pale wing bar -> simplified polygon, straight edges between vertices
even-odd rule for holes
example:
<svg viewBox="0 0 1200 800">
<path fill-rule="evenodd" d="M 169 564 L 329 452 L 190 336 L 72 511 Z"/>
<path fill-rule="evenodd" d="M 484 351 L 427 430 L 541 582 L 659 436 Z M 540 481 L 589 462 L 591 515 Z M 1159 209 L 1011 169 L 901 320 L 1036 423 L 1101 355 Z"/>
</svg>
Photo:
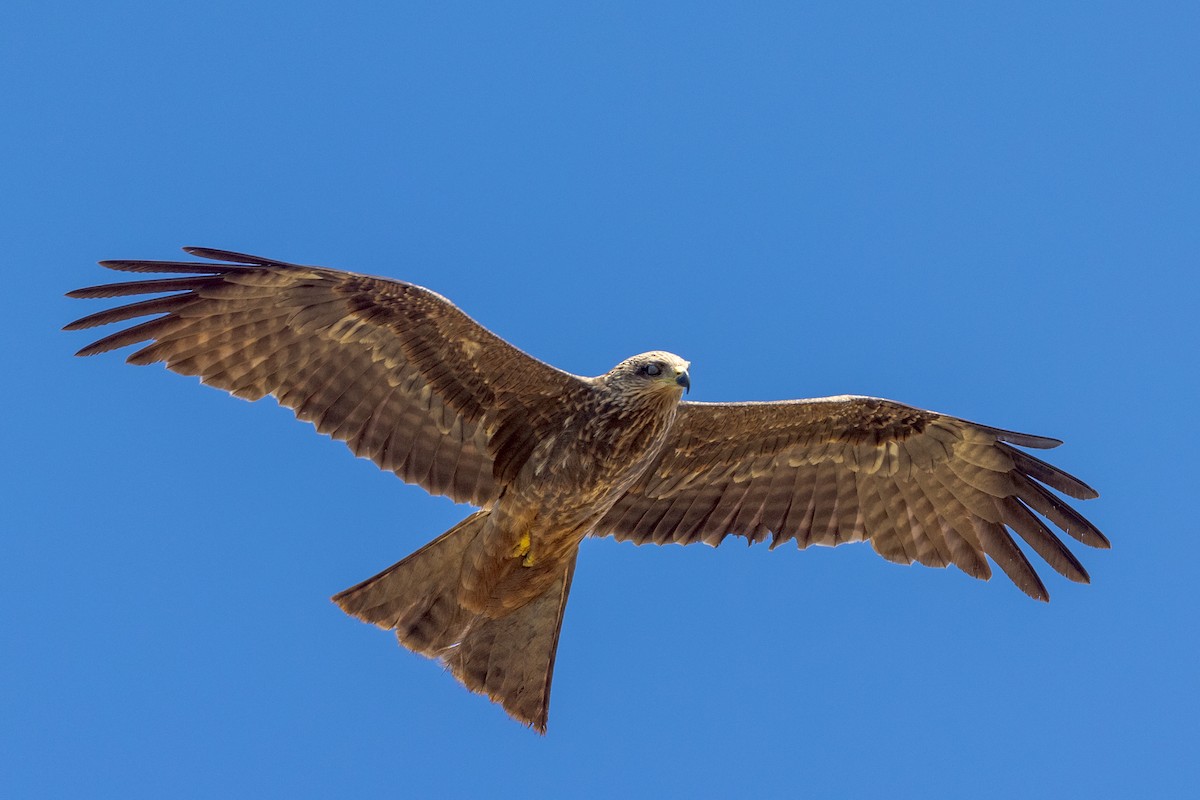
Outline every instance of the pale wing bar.
<svg viewBox="0 0 1200 800">
<path fill-rule="evenodd" d="M 772 547 L 793 539 L 801 548 L 869 539 L 877 553 L 892 561 L 942 567 L 953 564 L 974 577 L 990 578 L 989 557 L 1028 595 L 1045 601 L 1049 593 L 1008 531 L 1015 533 L 1055 570 L 1072 581 L 1088 582 L 1083 566 L 1033 511 L 1085 544 L 1107 548 L 1108 542 L 1093 525 L 1046 489 L 1045 485 L 1081 500 L 1097 496 L 1095 491 L 1078 479 L 1012 446 L 1050 448 L 1060 441 L 980 425 L 878 399 L 849 397 L 784 403 L 685 404 L 665 453 L 594 529 L 593 533 L 641 543 L 719 543 L 730 534 L 756 541 L 770 537 Z"/>
</svg>

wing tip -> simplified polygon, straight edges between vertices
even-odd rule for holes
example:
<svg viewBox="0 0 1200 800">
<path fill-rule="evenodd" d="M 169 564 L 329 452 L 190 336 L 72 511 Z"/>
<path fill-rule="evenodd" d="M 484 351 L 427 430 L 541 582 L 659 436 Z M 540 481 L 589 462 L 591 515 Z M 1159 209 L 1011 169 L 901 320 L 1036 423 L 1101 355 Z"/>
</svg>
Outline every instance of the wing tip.
<svg viewBox="0 0 1200 800">
<path fill-rule="evenodd" d="M 187 254 L 202 258 L 206 258 L 212 260 L 230 260 L 222 256 L 218 256 L 214 257 L 206 254 L 226 253 L 226 251 L 215 248 L 210 248 L 199 246 L 184 246 L 180 249 Z"/>
<path fill-rule="evenodd" d="M 1053 449 L 1063 445 L 1064 441 L 1056 438 L 1016 432 L 1002 429 L 990 429 L 997 439 L 1015 445 L 1037 449 Z"/>
<path fill-rule="evenodd" d="M 1050 595 L 1041 578 L 1030 565 L 1030 571 L 1033 573 L 1031 578 L 1027 577 L 1019 582 L 1010 574 L 1009 577 L 1026 594 L 1033 599 L 1042 602 L 1049 603 L 1050 599 Z"/>
<path fill-rule="evenodd" d="M 186 253 L 195 257 L 213 261 L 224 262 L 242 265 L 251 264 L 260 264 L 273 263 L 266 259 L 241 253 L 221 249 L 196 246 L 185 246 L 180 248 Z"/>
<path fill-rule="evenodd" d="M 88 357 L 106 352 L 112 348 L 100 347 L 96 347 L 101 342 L 97 342 L 81 348 L 73 356 L 80 357 Z"/>
<path fill-rule="evenodd" d="M 221 262 L 242 267 L 250 266 L 269 267 L 296 267 L 301 266 L 296 264 L 240 252 L 221 249 L 195 246 L 185 246 L 181 249 L 190 255 L 203 259 Z"/>
</svg>

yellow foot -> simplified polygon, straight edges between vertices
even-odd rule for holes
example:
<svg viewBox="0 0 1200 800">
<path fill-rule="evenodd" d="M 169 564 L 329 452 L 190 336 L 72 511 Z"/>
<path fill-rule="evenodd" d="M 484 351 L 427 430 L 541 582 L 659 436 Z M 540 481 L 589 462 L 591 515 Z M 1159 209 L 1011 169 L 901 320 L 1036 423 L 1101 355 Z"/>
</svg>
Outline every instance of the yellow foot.
<svg viewBox="0 0 1200 800">
<path fill-rule="evenodd" d="M 523 566 L 532 566 L 533 562 L 531 551 L 531 538 L 528 532 L 522 534 L 517 543 L 510 554 L 511 558 L 523 558 Z"/>
</svg>

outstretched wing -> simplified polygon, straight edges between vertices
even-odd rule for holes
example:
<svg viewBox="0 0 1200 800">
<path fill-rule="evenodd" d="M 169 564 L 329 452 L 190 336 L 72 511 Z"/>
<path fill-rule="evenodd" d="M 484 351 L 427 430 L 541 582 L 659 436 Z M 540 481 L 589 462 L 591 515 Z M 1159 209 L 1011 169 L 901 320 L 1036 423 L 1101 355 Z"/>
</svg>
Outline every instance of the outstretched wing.
<svg viewBox="0 0 1200 800">
<path fill-rule="evenodd" d="M 133 365 L 163 361 L 171 369 L 253 401 L 270 394 L 299 417 L 405 480 L 458 501 L 483 505 L 495 497 L 503 483 L 517 471 L 542 433 L 538 427 L 548 409 L 588 387 L 584 380 L 537 361 L 483 328 L 443 297 L 413 284 L 217 250 L 185 248 L 191 255 L 228 263 L 145 261 L 103 261 L 101 265 L 118 271 L 174 274 L 178 276 L 89 287 L 68 293 L 73 298 L 95 298 L 170 293 L 97 313 L 65 326 L 73 330 L 154 315 L 162 315 L 119 331 L 80 350 L 78 355 L 92 355 L 128 345 L 151 342 L 128 357 Z"/>
<path fill-rule="evenodd" d="M 1037 599 L 1049 599 L 1043 583 L 1009 533 L 1010 528 L 1059 573 L 1076 582 L 1088 582 L 1086 570 L 1034 511 L 1086 545 L 1109 547 L 1104 535 L 1046 487 L 1080 499 L 1098 496 L 1088 485 L 1014 447 L 1050 448 L 1060 441 L 1001 430 L 875 398 L 836 397 L 772 403 L 684 403 L 662 455 L 595 528 L 593 533 L 641 543 L 704 542 L 715 545 L 732 533 L 758 542 L 771 535 L 772 547 L 793 538 L 801 548 L 869 539 L 877 553 L 892 561 L 942 567 L 953 564 L 974 577 L 990 578 L 989 556 L 1024 592 Z"/>
</svg>

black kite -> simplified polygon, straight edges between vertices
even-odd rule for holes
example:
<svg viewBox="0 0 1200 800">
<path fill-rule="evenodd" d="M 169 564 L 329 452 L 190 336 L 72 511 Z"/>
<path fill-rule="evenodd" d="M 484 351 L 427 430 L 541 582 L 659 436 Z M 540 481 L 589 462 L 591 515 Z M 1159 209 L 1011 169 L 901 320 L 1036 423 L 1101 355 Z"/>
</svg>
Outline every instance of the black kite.
<svg viewBox="0 0 1200 800">
<path fill-rule="evenodd" d="M 556 645 L 580 542 L 589 535 L 653 543 L 719 543 L 728 535 L 808 547 L 866 540 L 887 560 L 941 567 L 951 564 L 977 578 L 990 578 L 989 557 L 1030 597 L 1046 601 L 1049 595 L 1010 530 L 1067 579 L 1087 583 L 1087 572 L 1038 515 L 1089 546 L 1108 547 L 1105 536 L 1046 487 L 1080 499 L 1097 496 L 1086 484 L 1019 449 L 1055 447 L 1058 440 L 1005 431 L 875 398 L 850 396 L 768 403 L 695 403 L 680 400 L 689 385 L 688 362 L 663 351 L 633 356 L 597 378 L 578 377 L 542 363 L 490 333 L 441 296 L 412 284 L 217 250 L 186 248 L 194 256 L 221 262 L 104 261 L 110 270 L 181 275 L 71 291 L 72 298 L 164 295 L 100 312 L 66 326 L 78 329 L 154 315 L 81 349 L 83 356 L 150 341 L 127 359 L 135 365 L 157 362 L 252 401 L 270 394 L 304 420 L 406 481 L 481 509 L 403 561 L 333 598 L 346 612 L 395 632 L 404 647 L 444 662 L 463 684 L 501 704 L 510 715 L 544 733 Z"/>
</svg>

